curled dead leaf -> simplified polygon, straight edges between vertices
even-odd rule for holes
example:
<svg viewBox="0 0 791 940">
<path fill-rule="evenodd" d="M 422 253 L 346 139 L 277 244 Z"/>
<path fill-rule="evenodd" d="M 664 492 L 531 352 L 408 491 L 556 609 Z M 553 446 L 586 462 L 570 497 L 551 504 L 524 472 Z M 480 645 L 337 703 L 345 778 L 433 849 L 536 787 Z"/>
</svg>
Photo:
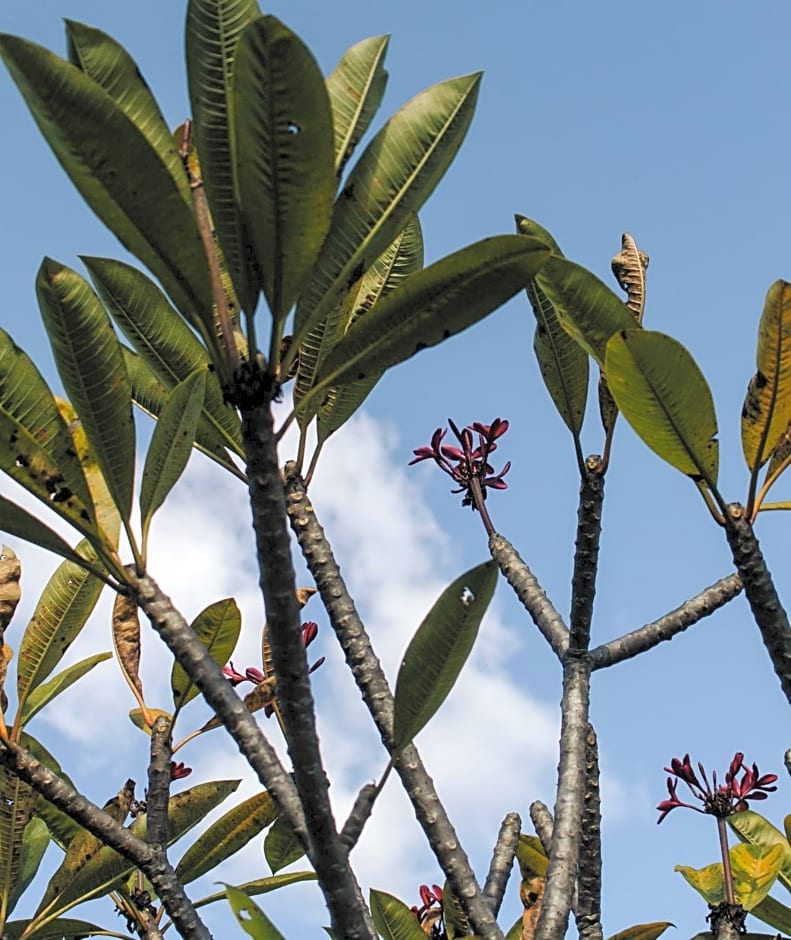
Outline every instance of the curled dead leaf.
<svg viewBox="0 0 791 940">
<path fill-rule="evenodd" d="M 131 688 L 137 692 L 142 700 L 143 689 L 139 674 L 140 652 L 140 625 L 137 605 L 133 599 L 126 595 L 118 594 L 115 600 L 112 617 L 112 630 L 114 646 L 119 664 Z"/>
<path fill-rule="evenodd" d="M 3 545 L 0 551 L 0 641 L 2 641 L 3 634 L 13 616 L 21 596 L 20 586 L 21 568 L 21 563 L 11 548 Z"/>
</svg>

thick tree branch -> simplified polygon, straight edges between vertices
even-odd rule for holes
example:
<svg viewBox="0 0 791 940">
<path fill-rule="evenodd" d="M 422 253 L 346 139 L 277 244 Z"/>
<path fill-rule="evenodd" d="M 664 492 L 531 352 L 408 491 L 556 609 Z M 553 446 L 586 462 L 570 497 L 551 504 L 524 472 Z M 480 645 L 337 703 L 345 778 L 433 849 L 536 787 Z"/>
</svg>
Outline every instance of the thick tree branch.
<svg viewBox="0 0 791 940">
<path fill-rule="evenodd" d="M 393 696 L 381 666 L 341 574 L 340 570 L 295 466 L 292 462 L 285 469 L 287 505 L 290 522 L 355 680 L 389 754 L 393 755 Z M 485 940 L 502 940 L 502 933 L 494 918 L 489 901 L 483 894 L 453 827 L 414 745 L 409 744 L 394 760 L 394 768 L 400 777 L 418 820 L 437 859 L 476 934 Z"/>
<path fill-rule="evenodd" d="M 561 706 L 561 723 L 560 752 L 554 822 L 546 889 L 536 934 L 536 940 L 560 940 L 565 936 L 577 874 L 581 825 L 585 785 L 585 752 L 588 722 L 590 668 L 586 657 L 567 655 L 563 665 L 563 692 Z"/>
<path fill-rule="evenodd" d="M 589 724 L 586 738 L 584 798 L 577 882 L 577 901 L 575 909 L 576 924 L 580 940 L 604 940 L 601 919 L 601 877 L 602 865 L 601 842 L 601 811 L 597 738 L 593 726 Z"/>
<path fill-rule="evenodd" d="M 490 899 L 495 917 L 499 912 L 512 868 L 521 830 L 521 818 L 518 813 L 512 812 L 507 815 L 502 822 L 494 848 L 489 870 L 484 887 L 484 894 Z"/>
<path fill-rule="evenodd" d="M 168 808 L 171 778 L 171 756 L 170 723 L 169 719 L 161 715 L 155 719 L 151 732 L 150 760 L 148 770 L 148 785 L 146 797 L 146 813 L 147 827 L 146 838 L 149 844 L 165 853 L 167 849 L 168 835 Z"/>
<path fill-rule="evenodd" d="M 568 630 L 562 618 L 551 602 L 526 563 L 507 539 L 496 532 L 489 539 L 490 552 L 508 582 L 542 634 L 558 657 L 562 659 L 568 647 L 569 637 Z"/>
<path fill-rule="evenodd" d="M 740 575 L 734 574 L 721 579 L 675 609 L 652 623 L 646 624 L 636 630 L 596 647 L 589 655 L 592 671 L 619 663 L 649 650 L 660 643 L 671 639 L 702 619 L 712 614 L 737 596 L 743 590 Z"/>
<path fill-rule="evenodd" d="M 725 531 L 735 564 L 742 581 L 747 599 L 776 673 L 788 702 L 791 703 L 791 626 L 786 612 L 780 600 L 752 527 L 742 506 L 738 504 L 729 504 L 725 520 Z"/>
<path fill-rule="evenodd" d="M 604 488 L 604 476 L 600 471 L 600 457 L 592 456 L 587 458 L 584 475 L 581 482 L 578 512 L 578 523 L 572 583 L 572 597 L 569 638 L 569 650 L 579 652 L 587 651 L 590 640 L 590 631 L 597 574 Z"/>
<path fill-rule="evenodd" d="M 163 852 L 137 837 L 97 806 L 88 800 L 17 744 L 9 742 L 0 747 L 0 760 L 6 768 L 27 783 L 54 805 L 111 848 L 115 850 L 143 872 L 155 888 L 157 894 L 180 936 L 189 940 L 211 940 L 211 935 L 201 920 Z"/>
<path fill-rule="evenodd" d="M 541 801 L 536 800 L 530 804 L 529 811 L 536 833 L 548 857 L 550 851 L 553 831 L 554 827 L 554 821 L 551 812 L 547 806 Z"/>
<path fill-rule="evenodd" d="M 322 764 L 315 724 L 315 710 L 310 685 L 306 652 L 303 644 L 283 486 L 278 463 L 272 415 L 268 403 L 241 408 L 243 438 L 260 577 L 277 683 L 277 693 L 296 783 L 315 850 L 312 860 L 332 917 L 334 932 L 345 938 L 375 938 L 376 932 L 348 859 L 348 854 L 336 829 L 328 792 L 329 784 Z"/>
<path fill-rule="evenodd" d="M 380 792 L 380 787 L 372 783 L 363 786 L 357 796 L 341 832 L 341 840 L 348 853 L 357 843 L 367 822 L 371 815 L 376 800 Z"/>
</svg>

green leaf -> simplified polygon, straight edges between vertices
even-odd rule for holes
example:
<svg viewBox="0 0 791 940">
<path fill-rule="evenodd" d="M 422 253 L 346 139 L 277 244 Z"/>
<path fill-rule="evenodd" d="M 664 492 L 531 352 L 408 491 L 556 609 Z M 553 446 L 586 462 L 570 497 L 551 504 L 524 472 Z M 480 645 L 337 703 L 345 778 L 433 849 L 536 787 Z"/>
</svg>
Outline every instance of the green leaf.
<svg viewBox="0 0 791 940">
<path fill-rule="evenodd" d="M 749 912 L 785 935 L 791 934 L 791 908 L 768 895 Z"/>
<path fill-rule="evenodd" d="M 397 677 L 394 707 L 394 749 L 399 750 L 413 739 L 432 717 L 450 692 L 472 648 L 482 619 L 492 597 L 497 580 L 497 566 L 492 560 L 466 572 L 445 589 L 421 624 L 408 646 Z"/>
<path fill-rule="evenodd" d="M 35 816 L 25 827 L 19 861 L 19 869 L 15 884 L 11 887 L 8 897 L 6 916 L 13 911 L 18 901 L 35 876 L 46 851 L 51 841 L 49 831 L 45 822 Z"/>
<path fill-rule="evenodd" d="M 130 385 L 118 340 L 103 306 L 86 281 L 74 271 L 50 259 L 44 259 L 37 276 L 36 289 L 40 308 L 60 376 L 67 393 L 79 416 L 91 447 L 122 518 L 128 520 L 131 512 L 135 453 L 135 437 Z"/>
<path fill-rule="evenodd" d="M 669 927 L 676 927 L 672 922 L 653 922 L 632 926 L 611 936 L 608 940 L 656 940 Z"/>
<path fill-rule="evenodd" d="M 20 643 L 17 666 L 17 690 L 19 706 L 24 711 L 28 697 L 53 671 L 82 629 L 93 611 L 103 587 L 102 581 L 71 561 L 64 561 L 55 571 L 42 592 L 31 619 L 25 630 Z M 78 551 L 91 557 L 93 553 L 84 540 L 78 547 Z"/>
<path fill-rule="evenodd" d="M 676 865 L 673 870 L 680 872 L 690 885 L 701 894 L 708 904 L 713 905 L 719 904 L 726 900 L 726 893 L 722 863 L 715 863 L 696 870 L 688 866 Z"/>
<path fill-rule="evenodd" d="M 293 305 L 330 228 L 335 187 L 332 114 L 324 79 L 315 59 L 299 37 L 274 16 L 261 16 L 246 27 L 237 46 L 232 82 L 232 104 L 236 143 L 236 168 L 238 192 L 245 225 L 261 274 L 263 291 L 276 323 L 281 323 Z"/>
<path fill-rule="evenodd" d="M 251 797 L 229 811 L 206 830 L 186 852 L 175 869 L 181 884 L 188 884 L 215 867 L 239 850 L 274 821 L 278 814 L 277 808 L 269 793 L 265 791 Z"/>
<path fill-rule="evenodd" d="M 618 331 L 635 328 L 634 317 L 621 299 L 611 289 L 585 268 L 554 253 L 541 269 L 541 288 L 548 297 L 563 328 L 604 368 L 605 349 L 611 336 Z"/>
<path fill-rule="evenodd" d="M 390 36 L 383 35 L 364 39 L 348 49 L 326 81 L 332 112 L 335 142 L 335 173 L 339 177 L 380 106 L 386 87 L 388 74 L 383 65 Z"/>
<path fill-rule="evenodd" d="M 4 331 L 0 330 L 0 442 L 0 468 L 28 491 L 84 533 L 92 534 L 95 515 L 88 486 L 68 428 L 47 385 L 30 359 Z M 21 525 L 21 516 L 14 521 Z"/>
<path fill-rule="evenodd" d="M 36 545 L 74 562 L 79 564 L 79 556 L 60 536 L 28 512 L 0 495 L 0 530 Z M 82 562 L 83 567 L 91 563 Z"/>
<path fill-rule="evenodd" d="M 148 707 L 144 714 L 142 707 L 136 707 L 128 713 L 130 719 L 133 724 L 149 736 L 151 736 L 153 723 L 157 718 L 161 716 L 171 721 L 173 716 L 170 712 L 156 708 Z"/>
<path fill-rule="evenodd" d="M 562 326 L 555 307 L 542 286 L 542 273 L 525 287 L 536 321 L 533 347 L 544 383 L 561 417 L 573 435 L 578 438 L 583 424 L 587 398 L 589 375 L 588 357 L 578 342 L 570 336 Z M 539 239 L 554 253 L 563 256 L 553 237 L 537 223 L 523 216 L 516 215 L 517 232 Z"/>
<path fill-rule="evenodd" d="M 252 315 L 258 298 L 258 274 L 248 262 L 246 251 L 247 242 L 237 197 L 235 174 L 237 160 L 233 109 L 230 104 L 232 74 L 236 50 L 242 30 L 260 15 L 257 0 L 190 0 L 187 9 L 186 34 L 186 57 L 194 137 L 200 161 L 201 173 L 218 239 L 238 298 L 243 310 Z"/>
<path fill-rule="evenodd" d="M 516 855 L 520 868 L 521 876 L 523 880 L 533 876 L 546 877 L 549 861 L 545 850 L 537 837 L 520 834 L 516 850 Z"/>
<path fill-rule="evenodd" d="M 521 915 L 508 931 L 505 936 L 505 940 L 522 940 L 522 931 L 523 923 Z"/>
<path fill-rule="evenodd" d="M 111 658 L 113 653 L 105 652 L 92 655 L 76 663 L 62 671 L 51 680 L 39 686 L 28 696 L 21 714 L 21 724 L 25 725 L 44 707 L 53 699 L 72 685 L 89 672 L 99 663 Z"/>
<path fill-rule="evenodd" d="M 635 431 L 652 450 L 678 470 L 696 480 L 703 480 L 713 490 L 717 485 L 718 461 L 717 423 L 711 391 L 697 364 L 685 348 L 673 338 L 661 333 L 639 329 L 624 330 L 613 336 L 607 345 L 605 370 L 609 387 L 616 404 Z"/>
<path fill-rule="evenodd" d="M 738 901 L 746 910 L 750 911 L 767 896 L 776 880 L 788 847 L 778 844 L 771 846 L 760 846 L 741 843 L 730 848 L 730 854 L 735 893 Z"/>
<path fill-rule="evenodd" d="M 437 84 L 419 94 L 396 113 L 373 139 L 352 171 L 338 200 L 327 240 L 297 307 L 291 358 L 299 351 L 299 368 L 295 394 L 298 401 L 313 383 L 313 378 L 335 339 L 338 300 L 398 235 L 411 215 L 417 213 L 445 173 L 461 145 L 473 115 L 480 81 L 480 72 Z"/>
<path fill-rule="evenodd" d="M 162 159 L 186 201 L 190 200 L 189 186 L 181 158 L 174 145 L 172 135 L 155 99 L 132 57 L 116 40 L 100 30 L 65 18 L 69 61 L 107 91 L 123 111 L 133 122 Z"/>
<path fill-rule="evenodd" d="M 370 894 L 370 906 L 374 924 L 381 937 L 387 940 L 425 940 L 425 936 L 420 928 L 412 911 L 400 900 L 385 892 L 371 889 Z"/>
<path fill-rule="evenodd" d="M 779 878 L 787 888 L 791 889 L 791 846 L 787 837 L 760 814 L 751 810 L 747 810 L 727 817 L 727 821 L 730 827 L 737 835 L 741 841 L 754 845 L 768 847 L 779 845 L 783 848 L 784 856 Z"/>
<path fill-rule="evenodd" d="M 116 323 L 156 376 L 168 389 L 172 389 L 196 370 L 209 368 L 210 360 L 205 348 L 186 325 L 159 288 L 144 273 L 129 265 L 110 259 L 82 257 L 101 297 Z M 207 379 L 205 414 L 224 445 L 240 456 L 243 452 L 239 417 L 224 401 L 219 381 L 213 372 Z"/>
<path fill-rule="evenodd" d="M 249 896 L 266 893 L 288 885 L 305 881 L 316 880 L 316 872 L 308 871 L 286 873 L 254 880 L 235 887 Z M 193 902 L 196 908 L 204 906 L 226 898 L 224 890 Z"/>
<path fill-rule="evenodd" d="M 780 441 L 791 421 L 791 283 L 779 280 L 769 288 L 759 326 L 757 352 L 757 370 L 750 382 L 742 411 L 741 424 L 742 445 L 746 462 L 751 471 L 755 471 L 764 464 Z"/>
<path fill-rule="evenodd" d="M 0 52 L 44 137 L 86 202 L 127 248 L 152 271 L 179 308 L 195 327 L 200 326 L 207 341 L 213 341 L 211 287 L 203 248 L 195 224 L 192 207 L 156 149 L 108 92 L 76 67 L 30 41 L 4 34 L 0 36 Z"/>
<path fill-rule="evenodd" d="M 171 394 L 169 389 L 155 377 L 142 358 L 124 346 L 123 352 L 132 387 L 133 402 L 144 412 L 156 420 L 162 412 Z M 239 479 L 246 483 L 246 476 L 236 465 L 227 450 L 223 440 L 207 417 L 205 411 L 199 420 L 194 447 L 203 453 Z M 207 398 L 211 391 L 212 379 L 208 377 Z"/>
<path fill-rule="evenodd" d="M 22 873 L 22 856 L 26 828 L 31 820 L 38 796 L 32 787 L 4 767 L 0 765 L 0 922 L 5 920 L 7 898 L 15 891 Z"/>
<path fill-rule="evenodd" d="M 414 216 L 399 236 L 365 273 L 346 296 L 338 326 L 340 335 L 344 335 L 362 316 L 368 315 L 375 304 L 393 290 L 399 288 L 407 277 L 423 267 L 423 239 L 418 217 Z M 378 381 L 380 376 L 372 376 L 360 382 L 352 382 L 328 389 L 318 410 L 317 434 L 319 445 L 325 441 L 348 420 L 362 403 Z"/>
<path fill-rule="evenodd" d="M 264 854 L 273 874 L 286 867 L 302 857 L 305 853 L 300 843 L 292 829 L 282 816 L 278 816 L 264 839 Z"/>
<path fill-rule="evenodd" d="M 234 598 L 227 598 L 208 605 L 192 622 L 191 627 L 214 661 L 221 666 L 227 663 L 237 643 L 241 628 L 241 614 Z M 198 694 L 198 688 L 194 685 L 181 666 L 175 661 L 171 673 L 171 688 L 175 708 L 181 708 Z"/>
<path fill-rule="evenodd" d="M 47 917 L 64 912 L 76 904 L 107 893 L 134 868 L 134 864 L 86 833 L 86 847 L 72 845 L 63 863 L 51 879 L 42 905 L 55 901 L 54 906 L 47 911 Z M 205 783 L 171 796 L 168 807 L 168 844 L 172 844 L 202 820 L 213 809 L 238 787 L 238 779 Z M 143 813 L 137 816 L 130 827 L 132 833 L 142 839 L 146 836 L 147 815 Z"/>
<path fill-rule="evenodd" d="M 185 469 L 193 447 L 206 390 L 206 372 L 202 370 L 193 373 L 174 389 L 160 415 L 153 433 L 146 457 L 140 493 L 140 507 L 142 536 L 144 555 L 152 516 L 161 506 Z"/>
<path fill-rule="evenodd" d="M 104 936 L 120 938 L 124 940 L 128 940 L 128 935 L 111 931 L 83 920 L 67 918 L 58 918 L 47 923 L 41 927 L 37 928 L 33 934 L 26 933 L 32 920 L 22 920 L 9 922 L 5 925 L 4 940 L 20 940 L 23 934 L 31 937 L 35 940 L 81 940 L 86 937 L 93 936 Z"/>
<path fill-rule="evenodd" d="M 283 936 L 255 903 L 243 891 L 226 884 L 226 895 L 237 920 L 244 931 L 256 940 L 286 940 Z"/>
<path fill-rule="evenodd" d="M 353 326 L 324 362 L 310 393 L 311 398 L 330 385 L 362 380 L 381 373 L 426 348 L 438 344 L 482 319 L 523 288 L 536 274 L 548 256 L 548 250 L 539 242 L 519 235 L 501 235 L 471 245 L 413 274 Z"/>
</svg>

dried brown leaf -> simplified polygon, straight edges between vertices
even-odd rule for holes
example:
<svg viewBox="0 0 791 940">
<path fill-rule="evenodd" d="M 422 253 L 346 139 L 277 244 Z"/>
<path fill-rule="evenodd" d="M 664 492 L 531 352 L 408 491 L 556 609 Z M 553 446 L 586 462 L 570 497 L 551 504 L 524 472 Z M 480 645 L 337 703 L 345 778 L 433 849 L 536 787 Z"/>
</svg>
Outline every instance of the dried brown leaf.
<svg viewBox="0 0 791 940">
<path fill-rule="evenodd" d="M 140 651 L 140 625 L 137 604 L 129 596 L 120 594 L 115 599 L 112 618 L 112 630 L 114 646 L 119 664 L 130 686 L 138 692 L 141 699 L 143 695 L 143 687 L 139 675 Z"/>
<path fill-rule="evenodd" d="M 244 698 L 244 702 L 249 712 L 253 713 L 265 707 L 276 703 L 276 678 L 273 676 L 269 676 L 260 683 L 250 692 Z"/>
<path fill-rule="evenodd" d="M 535 877 L 521 882 L 520 889 L 520 898 L 525 908 L 522 923 L 522 940 L 533 940 L 541 911 L 542 903 L 546 885 L 546 879 L 542 877 Z"/>
<path fill-rule="evenodd" d="M 641 323 L 644 311 L 646 283 L 646 272 L 649 262 L 649 256 L 638 249 L 633 237 L 628 233 L 622 233 L 622 250 L 611 259 L 611 267 L 614 275 L 620 287 L 627 295 L 626 305 L 632 312 L 637 322 Z"/>
<path fill-rule="evenodd" d="M 20 589 L 21 563 L 11 548 L 3 545 L 0 551 L 0 644 L 2 641 L 4 632 L 13 617 L 17 605 L 20 599 L 21 593 Z"/>
</svg>

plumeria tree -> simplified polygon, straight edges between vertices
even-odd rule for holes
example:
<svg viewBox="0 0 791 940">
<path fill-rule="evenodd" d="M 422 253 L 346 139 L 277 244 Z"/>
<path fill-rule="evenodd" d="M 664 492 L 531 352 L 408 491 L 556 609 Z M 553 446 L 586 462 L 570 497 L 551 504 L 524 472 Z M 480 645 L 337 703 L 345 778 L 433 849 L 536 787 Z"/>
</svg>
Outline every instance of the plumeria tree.
<svg viewBox="0 0 791 940">
<path fill-rule="evenodd" d="M 129 52 L 101 31 L 68 20 L 66 59 L 19 37 L 0 35 L 0 54 L 49 146 L 88 204 L 147 271 L 113 258 L 83 257 L 85 272 L 45 257 L 37 274 L 36 297 L 66 397 L 54 396 L 36 365 L 7 333 L 0 334 L 0 468 L 43 505 L 38 514 L 0 496 L 0 529 L 62 557 L 27 628 L 14 632 L 22 561 L 8 548 L 0 559 L 0 923 L 5 939 L 114 935 L 208 937 L 200 907 L 226 898 L 244 930 L 259 939 L 282 936 L 252 898 L 298 880 L 315 880 L 325 899 L 334 938 L 561 938 L 573 917 L 584 940 L 602 937 L 598 745 L 589 715 L 591 673 L 648 652 L 744 592 L 786 697 L 791 698 L 791 629 L 752 530 L 759 511 L 773 507 L 767 493 L 791 461 L 791 284 L 771 286 L 759 329 L 757 370 L 743 407 L 742 440 L 748 472 L 744 505 L 727 502 L 718 488 L 717 426 L 711 393 L 693 358 L 674 338 L 642 328 L 648 259 L 629 234 L 611 263 L 618 292 L 564 256 L 553 236 L 529 217 L 516 216 L 516 233 L 490 236 L 425 267 L 419 212 L 454 158 L 473 118 L 480 75 L 440 81 L 403 106 L 356 152 L 377 114 L 386 84 L 386 36 L 365 39 L 350 48 L 326 79 L 300 37 L 252 0 L 189 0 L 186 23 L 186 59 L 192 114 L 170 129 Z M 536 318 L 535 353 L 551 399 L 571 435 L 581 485 L 570 619 L 564 619 L 498 525 L 489 498 L 507 488 L 508 463 L 491 462 L 504 449 L 509 420 L 484 416 L 437 431 L 412 462 L 437 465 L 482 523 L 490 559 L 458 576 L 441 594 L 416 630 L 395 679 L 386 677 L 308 492 L 324 450 L 386 372 L 483 319 L 523 290 Z M 560 755 L 555 806 L 529 805 L 535 835 L 524 833 L 518 807 L 503 820 L 488 872 L 475 873 L 414 741 L 447 697 L 474 645 L 479 627 L 501 575 L 562 666 Z M 619 412 L 657 454 L 690 479 L 731 548 L 735 570 L 655 622 L 590 646 L 606 476 Z M 163 589 L 168 572 L 150 570 L 151 521 L 176 485 L 195 448 L 247 487 L 266 622 L 260 637 L 260 666 L 233 659 L 243 623 L 233 598 L 219 599 L 189 623 Z M 717 910 L 708 927 L 719 937 L 742 926 L 746 910 L 788 932 L 791 910 L 767 895 L 774 883 L 791 884 L 789 840 L 745 805 L 772 792 L 777 777 L 747 766 L 738 752 L 721 785 L 674 758 L 664 815 L 680 805 L 677 780 L 717 819 L 722 858 L 715 875 L 685 874 Z M 51 754 L 27 729 L 32 717 L 111 654 L 136 703 L 129 719 L 149 737 L 148 781 L 142 793 L 130 779 L 116 792 L 83 794 L 69 781 L 67 755 Z M 323 662 L 307 658 L 318 629 L 301 611 L 316 592 L 382 743 L 388 766 L 379 781 L 363 785 L 347 819 L 337 820 L 317 734 L 310 676 Z M 420 906 L 359 882 L 350 856 L 389 777 L 398 777 L 437 862 L 439 884 L 416 888 Z M 180 749 L 217 729 L 233 738 L 261 789 L 230 808 L 172 861 L 170 847 L 233 792 L 238 781 L 216 781 L 170 792 L 189 772 Z M 196 900 L 187 886 L 263 833 L 271 874 Z M 105 589 L 113 592 L 113 654 L 98 653 L 65 669 L 58 666 Z M 140 648 L 152 632 L 166 645 L 172 701 L 166 710 L 149 702 L 140 677 Z M 592 359 L 597 367 L 602 453 L 585 457 L 581 439 Z M 125 919 L 126 935 L 68 915 L 77 904 L 106 896 Z M 32 914 L 15 915 L 46 853 L 63 855 Z M 524 913 L 514 925 L 497 922 L 515 859 Z M 137 483 L 134 405 L 157 421 Z M 200 697 L 214 713 L 208 722 L 185 727 L 188 703 Z M 668 923 L 632 926 L 621 940 L 653 940 Z M 314 583 L 297 585 L 293 552 L 300 552 Z M 297 426 L 295 452 L 284 454 L 284 434 Z M 54 515 L 72 528 L 66 540 L 49 525 Z M 272 734 L 283 734 L 289 759 L 279 757 Z M 745 841 L 729 850 L 725 822 Z M 290 413 L 276 420 L 274 405 L 286 400 Z M 304 857 L 300 871 L 278 872 Z"/>
</svg>

